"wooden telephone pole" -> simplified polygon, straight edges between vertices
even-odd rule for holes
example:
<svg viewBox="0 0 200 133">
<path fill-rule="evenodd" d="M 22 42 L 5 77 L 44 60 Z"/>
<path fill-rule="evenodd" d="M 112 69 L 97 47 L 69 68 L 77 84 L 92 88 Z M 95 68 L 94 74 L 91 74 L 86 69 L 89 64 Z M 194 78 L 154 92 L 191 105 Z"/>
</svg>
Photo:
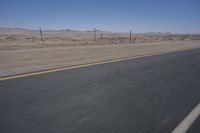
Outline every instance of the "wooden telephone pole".
<svg viewBox="0 0 200 133">
<path fill-rule="evenodd" d="M 94 34 L 94 41 L 96 42 L 97 41 L 96 34 L 97 31 L 95 27 L 93 30 Z"/>
<path fill-rule="evenodd" d="M 130 30 L 130 32 L 129 43 L 133 42 L 132 41 L 132 30 Z"/>
<path fill-rule="evenodd" d="M 41 40 L 42 42 L 43 40 L 42 30 L 40 26 L 39 28 Z"/>
</svg>

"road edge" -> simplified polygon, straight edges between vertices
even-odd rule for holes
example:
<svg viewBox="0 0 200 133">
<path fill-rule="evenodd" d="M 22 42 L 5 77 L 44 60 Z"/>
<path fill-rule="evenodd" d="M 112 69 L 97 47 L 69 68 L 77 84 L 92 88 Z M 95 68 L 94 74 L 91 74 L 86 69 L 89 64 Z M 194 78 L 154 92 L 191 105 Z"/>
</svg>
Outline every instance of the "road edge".
<svg viewBox="0 0 200 133">
<path fill-rule="evenodd" d="M 146 57 L 159 55 L 172 53 L 179 52 L 187 51 L 196 49 L 200 48 L 200 47 L 194 47 L 196 48 L 185 49 L 173 50 L 162 52 L 153 53 L 149 54 L 139 55 L 128 57 L 120 58 L 111 60 L 107 60 L 103 61 L 95 62 L 84 64 L 77 65 L 64 67 L 60 68 L 56 68 L 48 70 L 39 71 L 35 72 L 31 72 L 22 74 L 13 75 L 2 77 L 0 77 L 0 81 L 2 81 L 14 79 L 26 77 L 38 75 L 50 73 L 55 72 L 66 70 L 81 68 L 86 67 L 98 65 L 117 62 L 128 60 L 140 58 Z"/>
</svg>

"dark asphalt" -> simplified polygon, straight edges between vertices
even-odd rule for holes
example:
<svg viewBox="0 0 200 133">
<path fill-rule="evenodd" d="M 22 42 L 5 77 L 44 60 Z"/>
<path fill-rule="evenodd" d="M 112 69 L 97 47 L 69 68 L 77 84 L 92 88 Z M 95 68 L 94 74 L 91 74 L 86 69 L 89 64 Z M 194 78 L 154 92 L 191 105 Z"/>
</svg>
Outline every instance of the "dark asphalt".
<svg viewBox="0 0 200 133">
<path fill-rule="evenodd" d="M 200 117 L 198 117 L 198 118 L 189 129 L 188 132 L 189 133 L 200 133 Z"/>
<path fill-rule="evenodd" d="M 47 74 L 15 79 L 4 81 L 0 81 L 0 132 L 3 133 L 169 133 L 179 124 L 200 101 L 200 49 L 188 51 L 136 59 L 76 69 L 61 71 Z M 190 131 L 199 130 L 200 128 L 190 129 Z"/>
</svg>

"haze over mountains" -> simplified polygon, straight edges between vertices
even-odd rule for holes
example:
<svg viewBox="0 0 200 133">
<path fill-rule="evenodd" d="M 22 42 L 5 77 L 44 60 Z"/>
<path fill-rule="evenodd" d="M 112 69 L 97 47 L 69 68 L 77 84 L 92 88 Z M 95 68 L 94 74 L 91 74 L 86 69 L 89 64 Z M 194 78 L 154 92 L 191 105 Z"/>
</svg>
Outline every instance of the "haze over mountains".
<svg viewBox="0 0 200 133">
<path fill-rule="evenodd" d="M 34 30 L 32 29 L 21 28 L 17 28 L 13 27 L 13 28 L 4 27 L 0 27 L 0 34 L 2 35 L 9 34 L 7 35 L 12 34 L 23 34 L 37 32 L 39 31 L 39 28 Z M 51 30 L 42 29 L 43 32 L 93 32 L 93 30 L 89 30 L 85 31 L 76 30 L 68 28 L 67 29 Z M 174 34 L 176 33 L 164 32 L 166 33 L 158 32 L 148 32 L 144 33 L 136 33 L 134 34 L 150 35 L 169 35 Z M 104 31 L 98 29 L 95 31 L 99 32 L 106 33 L 122 33 L 120 32 Z M 183 34 L 182 32 L 181 34 Z M 187 34 L 186 32 L 185 34 Z M 128 31 L 127 32 L 128 34 Z"/>
</svg>

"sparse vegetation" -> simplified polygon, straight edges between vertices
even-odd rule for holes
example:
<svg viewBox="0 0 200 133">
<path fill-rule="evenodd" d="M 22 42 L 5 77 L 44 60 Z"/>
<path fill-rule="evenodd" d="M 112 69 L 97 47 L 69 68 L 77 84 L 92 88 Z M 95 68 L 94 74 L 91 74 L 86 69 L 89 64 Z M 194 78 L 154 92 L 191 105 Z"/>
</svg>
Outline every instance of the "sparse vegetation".
<svg viewBox="0 0 200 133">
<path fill-rule="evenodd" d="M 54 47 L 75 46 L 95 45 L 122 44 L 129 43 L 130 38 L 129 37 L 129 33 L 114 33 L 101 31 L 97 31 L 97 39 L 95 43 L 93 33 L 92 31 L 85 32 L 69 30 L 51 31 L 43 31 L 43 41 L 41 41 L 39 31 L 35 31 L 22 29 L 10 29 L 6 30 L 4 27 L 3 31 L 0 27 L 0 50 L 16 49 L 27 48 L 37 48 Z M 182 35 L 166 33 L 147 33 L 145 34 L 136 34 L 132 35 L 132 43 L 143 43 L 162 42 L 183 41 L 200 40 L 200 35 Z"/>
</svg>

